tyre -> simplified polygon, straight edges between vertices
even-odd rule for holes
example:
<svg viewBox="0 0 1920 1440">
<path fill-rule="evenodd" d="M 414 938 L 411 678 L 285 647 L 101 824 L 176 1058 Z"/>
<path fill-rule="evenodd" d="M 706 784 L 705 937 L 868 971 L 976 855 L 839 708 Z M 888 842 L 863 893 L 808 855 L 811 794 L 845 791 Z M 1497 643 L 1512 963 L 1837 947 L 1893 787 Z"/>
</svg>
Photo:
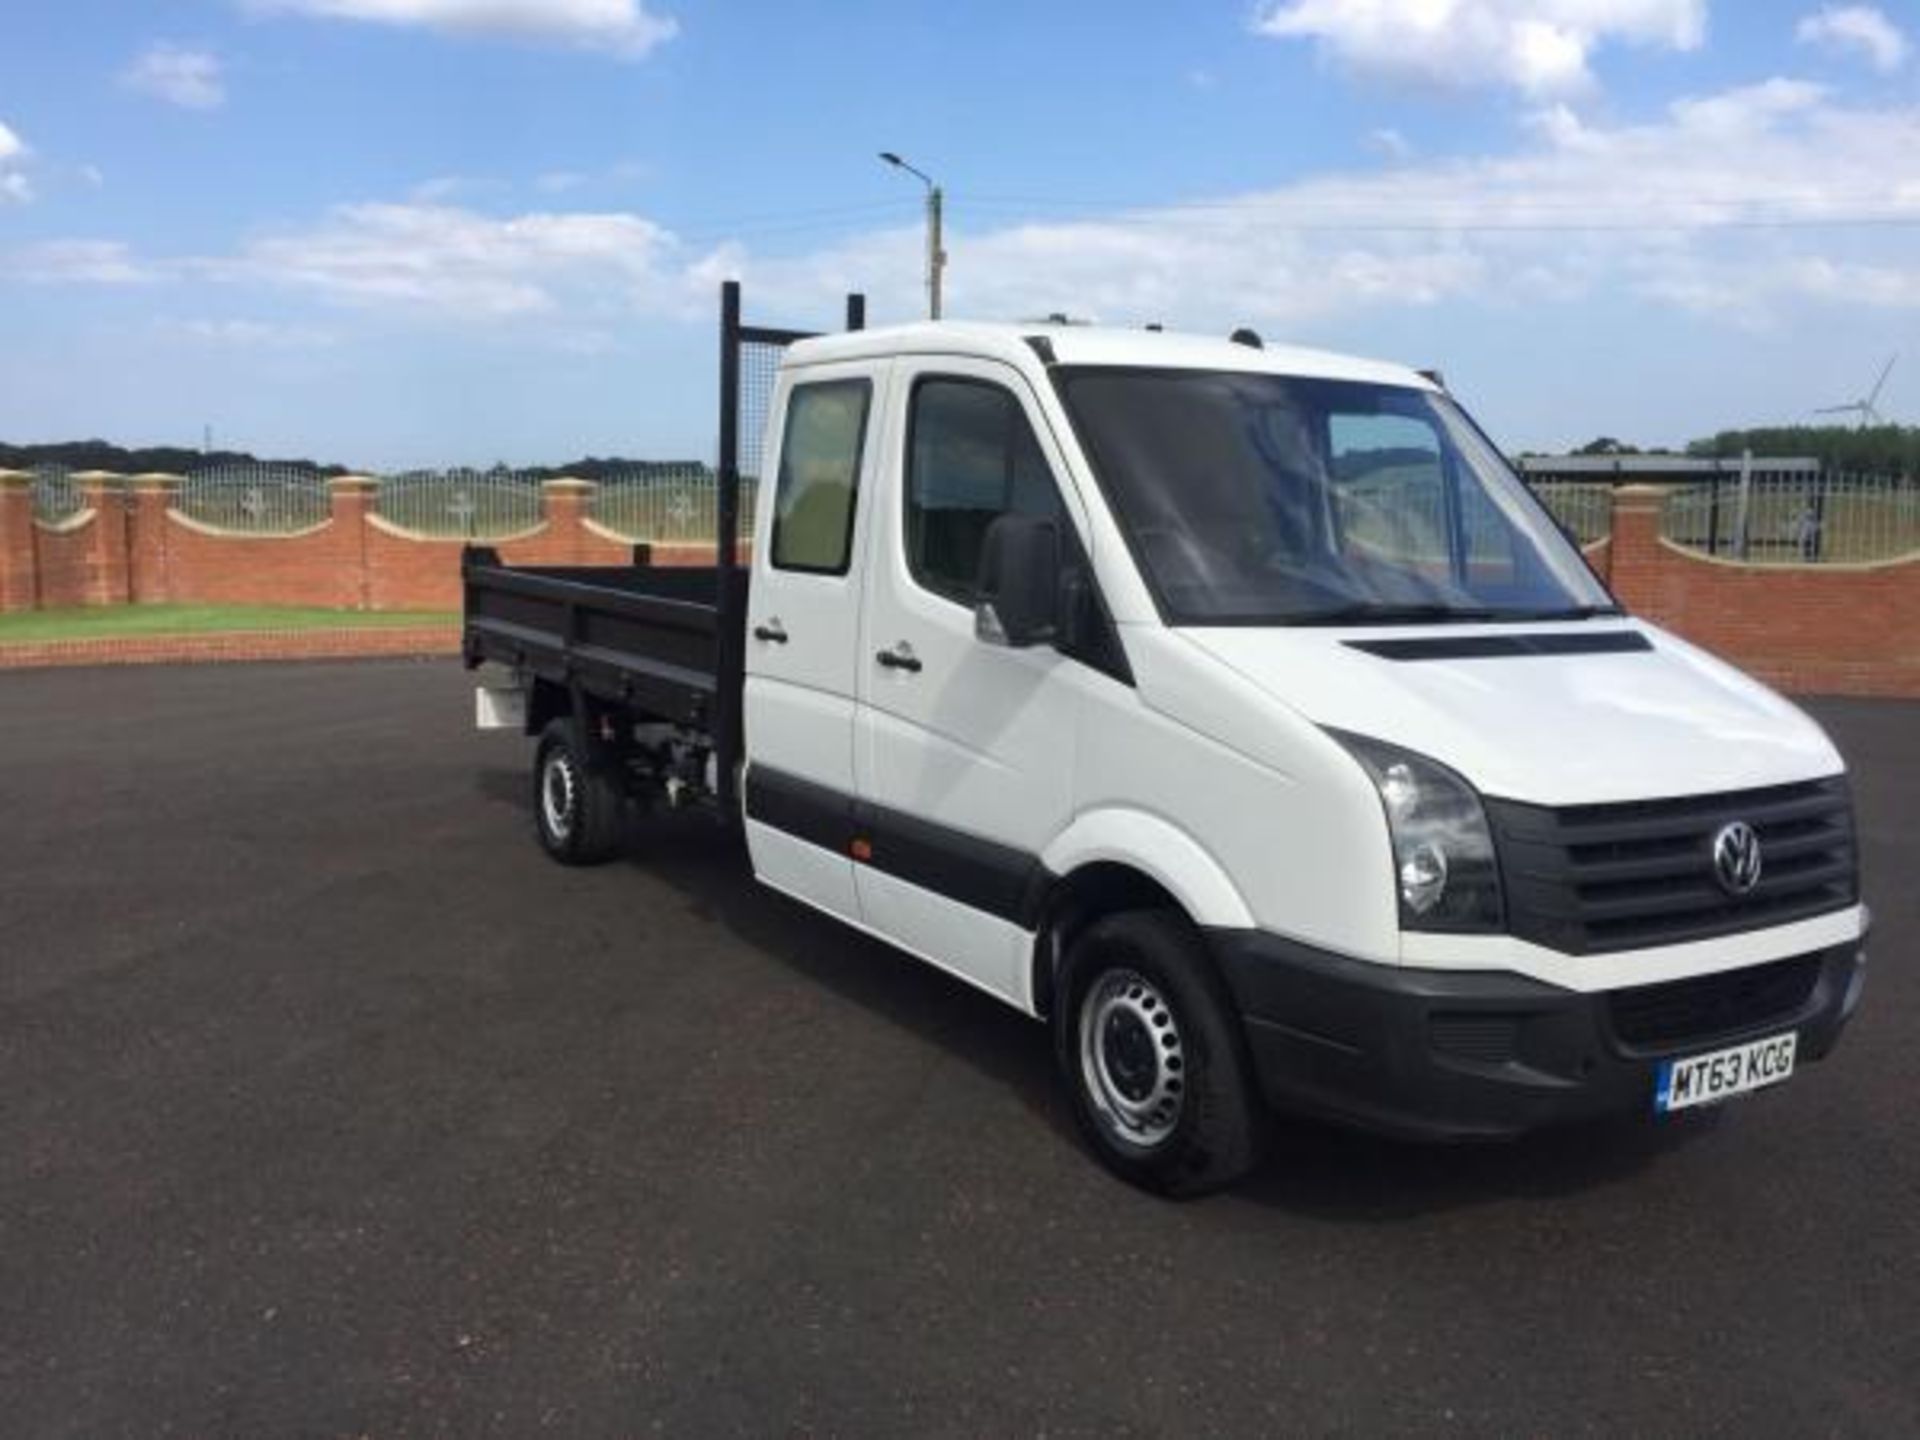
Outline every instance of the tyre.
<svg viewBox="0 0 1920 1440">
<path fill-rule="evenodd" d="M 541 847 L 555 860 L 568 865 L 589 865 L 603 862 L 620 852 L 625 832 L 626 804 L 620 789 L 607 775 L 595 771 L 587 765 L 571 719 L 554 719 L 545 727 L 536 750 L 533 774 L 533 808 L 536 831 Z"/>
<path fill-rule="evenodd" d="M 1239 1019 L 1200 938 L 1182 916 L 1158 910 L 1111 915 L 1089 926 L 1068 954 L 1054 1016 L 1056 1054 L 1080 1127 L 1102 1163 L 1129 1182 L 1165 1196 L 1193 1196 L 1226 1187 L 1250 1172 L 1264 1149 L 1268 1120 L 1256 1094 Z"/>
</svg>

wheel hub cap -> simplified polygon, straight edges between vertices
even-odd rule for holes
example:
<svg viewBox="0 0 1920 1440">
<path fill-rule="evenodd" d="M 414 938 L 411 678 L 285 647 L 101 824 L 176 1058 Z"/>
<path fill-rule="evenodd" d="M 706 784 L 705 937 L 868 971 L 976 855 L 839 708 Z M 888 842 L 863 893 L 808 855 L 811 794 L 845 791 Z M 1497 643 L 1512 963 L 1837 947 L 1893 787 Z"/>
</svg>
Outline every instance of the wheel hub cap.
<svg viewBox="0 0 1920 1440">
<path fill-rule="evenodd" d="M 562 751 L 557 751 L 548 757 L 542 776 L 541 799 L 544 820 L 550 833 L 558 840 L 565 841 L 570 834 L 576 805 L 577 783 L 570 757 Z"/>
<path fill-rule="evenodd" d="M 1148 980 L 1133 971 L 1117 970 L 1104 974 L 1085 995 L 1079 1017 L 1080 1056 L 1088 1094 L 1096 1113 L 1111 1135 L 1125 1144 L 1147 1148 L 1165 1141 L 1177 1126 L 1183 1106 L 1185 1061 L 1184 1044 L 1175 1016 L 1164 995 Z"/>
</svg>

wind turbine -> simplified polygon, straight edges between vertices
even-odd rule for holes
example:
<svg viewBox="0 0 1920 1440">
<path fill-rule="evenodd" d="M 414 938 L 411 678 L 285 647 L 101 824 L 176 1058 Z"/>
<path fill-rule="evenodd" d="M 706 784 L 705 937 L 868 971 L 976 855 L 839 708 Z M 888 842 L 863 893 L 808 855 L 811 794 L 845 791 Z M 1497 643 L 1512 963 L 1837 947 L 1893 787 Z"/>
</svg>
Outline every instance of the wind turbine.
<svg viewBox="0 0 1920 1440">
<path fill-rule="evenodd" d="M 1897 353 L 1889 358 L 1872 388 L 1865 398 L 1846 404 L 1817 408 L 1813 414 L 1856 414 L 1863 429 L 1868 424 L 1883 425 L 1887 422 L 1877 409 L 1876 404 L 1890 372 L 1898 358 Z"/>
</svg>

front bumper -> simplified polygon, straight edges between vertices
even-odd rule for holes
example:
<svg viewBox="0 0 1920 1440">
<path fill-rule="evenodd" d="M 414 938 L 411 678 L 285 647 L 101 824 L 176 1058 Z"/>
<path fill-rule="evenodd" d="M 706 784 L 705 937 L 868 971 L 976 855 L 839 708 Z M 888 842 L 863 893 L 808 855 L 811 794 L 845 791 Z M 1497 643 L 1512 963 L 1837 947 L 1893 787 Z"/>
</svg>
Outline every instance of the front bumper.
<svg viewBox="0 0 1920 1440">
<path fill-rule="evenodd" d="M 1828 1053 L 1858 1003 L 1864 982 L 1864 938 L 1795 959 L 1804 978 L 1785 991 L 1751 985 L 1747 1007 L 1702 1005 L 1690 1031 L 1687 993 L 1665 987 L 1583 994 L 1508 972 L 1426 970 L 1362 962 L 1254 930 L 1212 931 L 1213 948 L 1241 1010 L 1255 1070 L 1266 1097 L 1276 1108 L 1319 1114 L 1396 1136 L 1427 1140 L 1502 1139 L 1547 1126 L 1613 1114 L 1652 1111 L 1656 1071 L 1662 1059 L 1699 1053 L 1790 1029 L 1798 1032 L 1797 1060 L 1804 1064 Z"/>
</svg>

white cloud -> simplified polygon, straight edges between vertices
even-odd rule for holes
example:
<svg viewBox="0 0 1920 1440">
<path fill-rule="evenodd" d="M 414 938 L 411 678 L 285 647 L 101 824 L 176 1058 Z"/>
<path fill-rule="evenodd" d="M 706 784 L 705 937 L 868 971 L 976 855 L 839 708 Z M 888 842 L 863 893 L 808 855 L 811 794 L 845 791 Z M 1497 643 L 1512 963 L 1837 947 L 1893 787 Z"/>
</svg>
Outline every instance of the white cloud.
<svg viewBox="0 0 1920 1440">
<path fill-rule="evenodd" d="M 1773 129 L 1781 119 L 1816 109 L 1827 95 L 1824 87 L 1808 82 L 1776 77 L 1702 98 L 1677 100 L 1670 108 L 1680 131 L 1705 143 L 1718 139 L 1736 139 Z"/>
<path fill-rule="evenodd" d="M 589 187 L 601 190 L 619 187 L 629 187 L 652 174 L 650 165 L 638 160 L 623 160 L 595 169 L 558 168 L 541 173 L 534 178 L 533 187 L 542 194 L 553 195 L 567 194 Z"/>
<path fill-rule="evenodd" d="M 1150 320 L 1223 332 L 1236 323 L 1362 345 L 1370 320 L 1445 305 L 1457 316 L 1539 315 L 1585 302 L 1677 309 L 1736 326 L 1763 326 L 1796 307 L 1920 309 L 1920 107 L 1855 107 L 1806 82 L 1778 79 L 1677 102 L 1637 124 L 1585 121 L 1562 104 L 1539 109 L 1510 152 L 1381 168 L 1377 163 L 1207 202 L 985 224 L 964 191 L 950 195 L 949 294 L 954 314 L 1011 319 L 1061 310 L 1123 324 Z M 544 209 L 504 218 L 449 204 L 392 203 L 344 206 L 317 221 L 252 238 L 222 257 L 147 262 L 99 241 L 15 261 L 8 269 L 34 278 L 108 281 L 183 275 L 468 329 L 487 325 L 532 340 L 562 335 L 618 335 L 647 320 L 703 317 L 719 279 L 737 274 L 751 286 L 757 314 L 831 314 L 847 289 L 867 291 L 878 315 L 919 313 L 923 236 L 917 223 L 862 233 L 810 250 L 763 253 L 737 241 L 703 250 L 635 212 Z"/>
<path fill-rule="evenodd" d="M 1499 311 L 1523 304 L 1645 300 L 1744 325 L 1763 324 L 1791 305 L 1914 307 L 1920 292 L 1920 108 L 1847 108 L 1805 82 L 1779 79 L 1674 103 L 1653 121 L 1614 125 L 1585 122 L 1563 105 L 1533 115 L 1528 140 L 1516 153 L 1333 174 L 1219 201 L 981 230 L 970 227 L 966 194 L 950 196 L 949 292 L 954 313 L 1009 317 L 1063 310 L 1118 322 L 1153 320 L 1212 328 L 1241 321 L 1325 331 L 1369 312 L 1452 303 Z M 914 226 L 792 258 L 766 258 L 731 249 L 722 260 L 794 313 L 820 312 L 842 288 L 868 288 L 878 310 L 915 313 L 922 241 Z"/>
<path fill-rule="evenodd" d="M 1796 38 L 1802 43 L 1818 45 L 1831 50 L 1856 53 L 1880 72 L 1890 73 L 1899 69 L 1910 54 L 1910 45 L 1904 34 L 1877 7 L 1862 5 L 1826 6 L 1801 19 L 1796 29 Z"/>
<path fill-rule="evenodd" d="M 157 269 L 136 257 L 128 244 L 120 241 L 77 239 L 43 242 L 0 255 L 0 277 L 40 284 L 82 284 L 119 285 L 140 283 L 157 278 Z"/>
<path fill-rule="evenodd" d="M 1282 40 L 1312 40 L 1323 57 L 1358 73 L 1416 80 L 1449 89 L 1488 84 L 1511 87 L 1535 98 L 1579 93 L 1593 86 L 1589 57 L 1602 44 L 1619 41 L 1679 50 L 1697 49 L 1705 35 L 1706 0 L 1268 0 L 1252 22 L 1257 33 Z"/>
<path fill-rule="evenodd" d="M 627 308 L 657 305 L 671 287 L 667 264 L 675 246 L 665 230 L 640 216 L 618 213 L 532 213 L 503 220 L 452 206 L 421 204 L 365 204 L 340 207 L 322 224 L 253 240 L 234 257 L 201 263 L 204 272 L 221 279 L 261 282 L 307 290 L 329 300 L 360 305 L 400 306 L 449 318 L 497 320 L 617 303 Z"/>
<path fill-rule="evenodd" d="M 35 197 L 30 179 L 18 165 L 30 155 L 29 148 L 16 132 L 0 121 L 0 204 L 10 203 L 25 204 Z"/>
<path fill-rule="evenodd" d="M 285 13 L 547 43 L 606 52 L 628 58 L 640 58 L 679 33 L 676 19 L 651 13 L 643 0 L 241 0 L 246 7 L 260 13 Z"/>
<path fill-rule="evenodd" d="M 131 89 L 183 108 L 202 110 L 218 108 L 226 99 L 220 59 L 214 54 L 162 42 L 151 46 L 131 63 L 121 76 L 122 82 Z"/>
<path fill-rule="evenodd" d="M 1414 147 L 1399 130 L 1391 127 L 1378 127 L 1369 132 L 1366 141 L 1369 149 L 1389 160 L 1398 163 L 1409 159 L 1414 153 Z"/>
<path fill-rule="evenodd" d="M 159 328 L 164 335 L 214 347 L 255 351 L 285 351 L 329 348 L 338 343 L 338 336 L 330 331 L 310 326 L 244 319 L 195 319 L 161 322 Z"/>
<path fill-rule="evenodd" d="M 414 204 L 435 205 L 450 203 L 460 197 L 500 196 L 509 192 L 511 188 L 507 181 L 494 177 L 474 176 L 452 174 L 431 177 L 412 187 L 407 197 Z"/>
</svg>

